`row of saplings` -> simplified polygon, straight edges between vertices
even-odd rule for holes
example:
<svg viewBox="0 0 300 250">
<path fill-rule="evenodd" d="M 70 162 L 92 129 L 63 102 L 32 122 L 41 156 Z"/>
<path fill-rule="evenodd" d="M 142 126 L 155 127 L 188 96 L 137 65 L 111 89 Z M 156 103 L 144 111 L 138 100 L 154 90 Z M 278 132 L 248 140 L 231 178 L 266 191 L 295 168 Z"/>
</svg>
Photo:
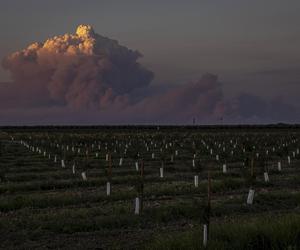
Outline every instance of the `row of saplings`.
<svg viewBox="0 0 300 250">
<path fill-rule="evenodd" d="M 256 175 L 255 160 L 259 156 L 254 157 L 254 152 L 251 157 L 247 157 L 244 162 L 243 165 L 246 172 L 245 176 L 247 184 L 250 186 L 249 191 L 246 202 L 248 205 L 252 205 L 254 200 Z M 135 167 L 139 174 L 137 180 L 135 187 L 138 195 L 134 200 L 134 214 L 138 215 L 142 213 L 143 209 L 144 187 L 144 161 L 141 159 L 139 164 L 137 160 L 135 163 Z M 208 242 L 209 236 L 210 221 L 211 207 L 211 182 L 210 171 L 208 171 L 207 188 L 207 203 L 204 210 L 203 215 L 203 246 L 206 247 Z M 108 166 L 106 169 L 107 180 L 106 187 L 106 195 L 111 196 L 112 171 L 112 161 L 110 152 L 106 156 L 106 161 L 108 162 Z M 268 163 L 265 157 L 260 157 L 259 162 L 258 160 L 259 169 L 264 171 L 263 172 L 265 182 L 269 182 L 268 167 Z M 20 143 L 25 146 L 31 150 L 41 153 L 41 149 L 35 150 L 23 141 Z M 160 168 L 160 177 L 163 178 L 164 176 L 164 161 L 162 161 L 162 165 Z M 198 187 L 198 175 L 194 175 L 194 183 L 195 187 Z M 192 167 L 195 168 L 200 169 L 199 165 L 195 163 L 195 153 L 194 158 L 192 163 Z M 82 171 L 81 174 L 83 180 L 87 181 L 86 171 Z M 282 171 L 281 161 L 278 161 L 278 171 Z M 223 173 L 227 173 L 227 169 L 226 164 L 223 164 Z M 87 153 L 86 168 L 87 170 L 89 167 L 88 155 Z M 61 165 L 64 169 L 66 167 L 63 158 L 61 161 Z M 73 174 L 75 174 L 75 161 L 72 167 Z M 123 158 L 120 158 L 119 166 L 123 165 L 122 164 Z M 291 164 L 290 156 L 288 156 L 288 164 Z M 57 158 L 56 155 L 54 161 L 57 162 Z M 176 155 L 178 155 L 178 151 L 176 151 Z M 297 149 L 297 155 L 299 152 Z M 45 152 L 43 156 L 46 156 Z"/>
</svg>

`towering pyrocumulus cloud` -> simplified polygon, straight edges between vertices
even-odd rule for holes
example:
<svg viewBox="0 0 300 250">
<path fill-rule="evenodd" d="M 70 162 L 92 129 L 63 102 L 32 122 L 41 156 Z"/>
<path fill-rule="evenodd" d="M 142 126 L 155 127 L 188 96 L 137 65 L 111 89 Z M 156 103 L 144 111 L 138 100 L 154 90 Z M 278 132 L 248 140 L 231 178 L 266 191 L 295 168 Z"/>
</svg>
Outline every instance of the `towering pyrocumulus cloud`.
<svg viewBox="0 0 300 250">
<path fill-rule="evenodd" d="M 213 123 L 220 122 L 225 117 L 226 122 L 248 122 L 277 121 L 283 118 L 286 122 L 298 116 L 299 112 L 279 98 L 268 101 L 246 93 L 230 100 L 224 100 L 222 86 L 216 75 L 206 74 L 196 81 L 179 85 L 154 86 L 149 84 L 154 76 L 152 72 L 144 68 L 137 60 L 142 56 L 138 51 L 131 50 L 121 45 L 116 41 L 96 34 L 90 25 L 79 25 L 75 34 L 67 34 L 51 38 L 42 43 L 35 43 L 4 58 L 2 64 L 11 74 L 13 82 L 0 85 L 0 124 L 31 123 L 87 123 L 180 123 L 191 122 L 194 117 L 201 123 Z"/>
<path fill-rule="evenodd" d="M 132 90 L 147 86 L 153 78 L 153 73 L 142 67 L 137 61 L 141 54 L 118 44 L 118 42 L 102 36 L 95 33 L 92 27 L 88 25 L 79 25 L 75 34 L 67 34 L 51 38 L 42 43 L 34 43 L 30 45 L 25 49 L 14 53 L 3 60 L 3 67 L 11 72 L 13 80 L 19 84 L 26 84 L 26 87 L 33 89 L 39 93 L 43 93 L 44 96 L 57 103 L 74 107 L 103 108 L 116 104 L 127 105 L 130 101 L 129 95 Z"/>
</svg>

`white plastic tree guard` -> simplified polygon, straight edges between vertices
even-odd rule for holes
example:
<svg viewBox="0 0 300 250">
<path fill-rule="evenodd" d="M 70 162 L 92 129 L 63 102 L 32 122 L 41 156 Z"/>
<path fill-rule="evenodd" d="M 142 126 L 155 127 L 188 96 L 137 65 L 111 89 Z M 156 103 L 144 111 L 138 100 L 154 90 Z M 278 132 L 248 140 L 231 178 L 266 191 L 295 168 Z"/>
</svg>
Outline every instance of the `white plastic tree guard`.
<svg viewBox="0 0 300 250">
<path fill-rule="evenodd" d="M 264 178 L 265 182 L 269 182 L 269 177 L 268 172 L 264 172 Z"/>
<path fill-rule="evenodd" d="M 106 192 L 107 196 L 110 196 L 111 192 L 111 186 L 110 182 L 107 182 L 106 185 Z"/>
<path fill-rule="evenodd" d="M 194 186 L 197 187 L 199 186 L 199 179 L 198 175 L 195 175 L 194 178 Z"/>
<path fill-rule="evenodd" d="M 139 171 L 139 167 L 138 162 L 135 162 L 135 165 L 136 171 Z"/>
<path fill-rule="evenodd" d="M 164 176 L 164 170 L 162 166 L 160 169 L 160 178 L 163 178 Z"/>
<path fill-rule="evenodd" d="M 281 171 L 282 170 L 281 163 L 279 160 L 278 165 L 278 171 Z"/>
<path fill-rule="evenodd" d="M 137 197 L 135 199 L 135 208 L 134 213 L 137 215 L 141 214 L 140 213 L 140 199 L 141 198 Z"/>
<path fill-rule="evenodd" d="M 247 199 L 247 203 L 248 205 L 252 205 L 253 203 L 255 190 L 251 188 L 250 187 Z"/>
<path fill-rule="evenodd" d="M 227 165 L 225 164 L 223 164 L 222 169 L 223 169 L 223 173 L 227 173 Z"/>
<path fill-rule="evenodd" d="M 83 181 L 87 181 L 87 179 L 86 172 L 82 172 L 81 174 Z"/>
<path fill-rule="evenodd" d="M 203 227 L 203 246 L 206 247 L 207 247 L 208 239 L 208 228 L 207 224 L 204 224 Z"/>
</svg>

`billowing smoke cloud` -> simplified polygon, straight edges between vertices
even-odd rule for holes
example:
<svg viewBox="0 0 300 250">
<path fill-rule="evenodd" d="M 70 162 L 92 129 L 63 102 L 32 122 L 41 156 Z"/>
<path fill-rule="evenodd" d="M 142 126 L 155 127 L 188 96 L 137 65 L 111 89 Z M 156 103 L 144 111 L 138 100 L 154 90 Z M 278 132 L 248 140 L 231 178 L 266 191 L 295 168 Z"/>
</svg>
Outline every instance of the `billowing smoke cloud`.
<svg viewBox="0 0 300 250">
<path fill-rule="evenodd" d="M 193 117 L 208 121 L 210 120 L 214 120 L 224 114 L 224 109 L 227 108 L 224 101 L 221 83 L 217 82 L 217 76 L 209 74 L 207 74 L 197 81 L 177 86 L 157 95 L 148 97 L 144 99 L 133 108 L 137 114 L 147 114 L 147 116 L 151 118 L 156 117 L 158 121 L 170 121 L 178 123 L 183 121 L 186 122 L 190 121 Z"/>
<path fill-rule="evenodd" d="M 40 94 L 57 103 L 74 107 L 104 108 L 119 103 L 123 105 L 130 101 L 128 96 L 132 90 L 147 86 L 153 78 L 153 73 L 141 66 L 137 61 L 141 55 L 138 51 L 133 51 L 123 46 L 119 45 L 117 41 L 96 34 L 90 25 L 80 25 L 77 29 L 76 34 L 66 34 L 62 36 L 56 36 L 47 40 L 43 43 L 33 43 L 25 49 L 14 53 L 3 60 L 3 67 L 11 72 L 13 80 L 21 85 L 27 83 L 24 87 L 33 89 L 36 94 Z"/>
<path fill-rule="evenodd" d="M 116 123 L 120 124 L 137 123 L 190 123 L 194 117 L 201 123 L 217 123 L 223 120 L 228 123 L 260 122 L 291 121 L 297 116 L 297 110 L 279 98 L 268 101 L 264 100 L 259 97 L 245 93 L 231 100 L 226 100 L 223 95 L 222 85 L 216 75 L 206 74 L 196 81 L 176 86 L 154 86 L 150 84 L 154 74 L 142 66 L 137 60 L 142 56 L 139 52 L 131 50 L 121 45 L 116 41 L 102 36 L 95 33 L 90 25 L 80 25 L 75 34 L 67 34 L 51 38 L 42 43 L 33 43 L 25 49 L 14 53 L 5 58 L 2 63 L 3 67 L 10 71 L 13 82 L 0 85 L 0 124 L 91 124 Z"/>
</svg>

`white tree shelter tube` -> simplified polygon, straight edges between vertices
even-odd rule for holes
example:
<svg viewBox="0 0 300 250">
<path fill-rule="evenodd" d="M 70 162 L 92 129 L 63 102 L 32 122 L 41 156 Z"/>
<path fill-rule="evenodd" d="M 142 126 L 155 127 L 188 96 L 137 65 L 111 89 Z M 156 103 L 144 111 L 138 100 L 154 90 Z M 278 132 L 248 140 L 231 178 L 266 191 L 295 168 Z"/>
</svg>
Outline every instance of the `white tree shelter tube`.
<svg viewBox="0 0 300 250">
<path fill-rule="evenodd" d="M 223 173 L 227 173 L 227 165 L 225 164 L 223 164 Z"/>
<path fill-rule="evenodd" d="M 268 172 L 264 172 L 264 178 L 265 182 L 269 182 L 269 177 Z"/>
<path fill-rule="evenodd" d="M 107 182 L 106 187 L 106 192 L 107 196 L 110 196 L 111 192 L 111 186 L 110 182 Z"/>
<path fill-rule="evenodd" d="M 253 203 L 254 196 L 255 190 L 250 188 L 249 191 L 247 199 L 247 203 L 248 205 L 252 205 Z"/>
<path fill-rule="evenodd" d="M 207 224 L 204 224 L 203 227 L 203 246 L 206 247 L 207 247 L 208 239 L 208 228 Z"/>
<path fill-rule="evenodd" d="M 81 175 L 82 175 L 82 179 L 85 181 L 87 181 L 87 179 L 86 172 L 82 172 Z"/>
<path fill-rule="evenodd" d="M 281 163 L 279 160 L 278 165 L 278 171 L 281 171 L 282 170 Z"/>
<path fill-rule="evenodd" d="M 195 175 L 194 178 L 194 186 L 197 187 L 199 186 L 199 179 L 198 175 Z"/>
<path fill-rule="evenodd" d="M 135 210 L 134 212 L 137 216 L 140 212 L 140 201 L 139 197 L 136 197 L 135 200 Z"/>
<path fill-rule="evenodd" d="M 160 178 L 163 178 L 164 176 L 164 170 L 162 166 L 160 169 Z"/>
</svg>

